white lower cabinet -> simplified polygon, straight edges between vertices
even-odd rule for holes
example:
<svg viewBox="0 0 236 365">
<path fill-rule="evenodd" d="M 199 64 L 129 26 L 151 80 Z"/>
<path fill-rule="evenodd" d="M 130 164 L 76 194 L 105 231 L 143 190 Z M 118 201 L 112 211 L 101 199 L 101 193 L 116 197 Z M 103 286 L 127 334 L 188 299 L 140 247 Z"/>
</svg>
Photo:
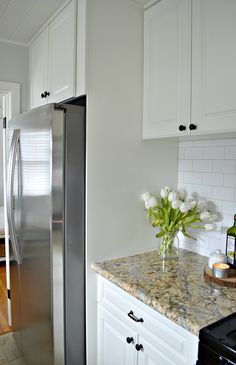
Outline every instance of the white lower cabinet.
<svg viewBox="0 0 236 365">
<path fill-rule="evenodd" d="M 98 275 L 98 365 L 195 365 L 197 360 L 198 338 L 194 335 L 144 304 L 110 282 Z"/>
<path fill-rule="evenodd" d="M 135 365 L 137 356 L 134 345 L 137 341 L 137 334 L 106 310 L 99 305 L 98 312 L 98 334 L 99 348 L 98 365 Z"/>
</svg>

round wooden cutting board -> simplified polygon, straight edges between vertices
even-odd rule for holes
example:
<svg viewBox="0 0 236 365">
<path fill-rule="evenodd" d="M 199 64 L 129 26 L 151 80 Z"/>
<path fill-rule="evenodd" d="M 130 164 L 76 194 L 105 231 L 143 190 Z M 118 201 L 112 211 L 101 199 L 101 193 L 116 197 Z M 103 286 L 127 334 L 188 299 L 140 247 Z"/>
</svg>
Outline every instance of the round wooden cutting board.
<svg viewBox="0 0 236 365">
<path fill-rule="evenodd" d="M 236 270 L 234 269 L 230 269 L 229 277 L 224 279 L 220 279 L 213 276 L 212 274 L 212 270 L 206 265 L 204 269 L 204 275 L 205 279 L 211 282 L 215 283 L 219 285 L 224 286 L 235 288 L 236 288 Z"/>
</svg>

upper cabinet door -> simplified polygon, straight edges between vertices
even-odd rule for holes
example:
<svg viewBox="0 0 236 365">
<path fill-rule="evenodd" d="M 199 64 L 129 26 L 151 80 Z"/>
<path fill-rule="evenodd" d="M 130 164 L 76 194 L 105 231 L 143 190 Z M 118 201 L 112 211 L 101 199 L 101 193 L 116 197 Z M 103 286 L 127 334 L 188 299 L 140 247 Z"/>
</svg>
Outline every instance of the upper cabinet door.
<svg viewBox="0 0 236 365">
<path fill-rule="evenodd" d="M 46 97 L 42 97 L 42 95 L 47 89 L 47 72 L 48 64 L 47 66 L 48 60 L 48 29 L 46 28 L 43 32 L 42 31 L 36 39 L 35 39 L 30 48 L 30 59 L 31 81 L 31 109 L 47 103 Z"/>
<path fill-rule="evenodd" d="M 48 77 L 49 82 L 48 89 L 50 94 L 48 98 L 48 102 L 58 102 L 69 98 L 75 95 L 75 59 L 76 55 L 75 32 L 75 18 L 76 14 L 75 9 L 75 2 L 73 1 L 64 8 L 54 20 L 50 23 L 49 28 L 49 79 Z"/>
<path fill-rule="evenodd" d="M 236 48 L 235 44 L 236 40 L 236 0 L 193 0 L 193 23 L 192 64 L 192 123 L 196 124 L 197 128 L 192 134 L 198 134 L 236 131 Z"/>
<path fill-rule="evenodd" d="M 144 115 L 143 138 L 152 138 L 167 137 L 190 134 L 188 127 L 190 120 L 190 92 L 191 36 L 191 0 L 165 0 L 159 2 L 147 10 L 144 15 Z"/>
</svg>

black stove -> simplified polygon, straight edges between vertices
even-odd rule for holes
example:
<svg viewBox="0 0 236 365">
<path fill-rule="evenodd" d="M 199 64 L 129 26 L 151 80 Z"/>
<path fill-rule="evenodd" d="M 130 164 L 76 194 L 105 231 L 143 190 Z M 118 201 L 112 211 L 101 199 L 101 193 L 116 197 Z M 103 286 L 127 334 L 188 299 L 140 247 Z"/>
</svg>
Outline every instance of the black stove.
<svg viewBox="0 0 236 365">
<path fill-rule="evenodd" d="M 197 365 L 236 365 L 236 313 L 235 313 L 222 319 L 208 326 L 201 329 L 199 333 L 199 341 L 198 360 Z"/>
</svg>

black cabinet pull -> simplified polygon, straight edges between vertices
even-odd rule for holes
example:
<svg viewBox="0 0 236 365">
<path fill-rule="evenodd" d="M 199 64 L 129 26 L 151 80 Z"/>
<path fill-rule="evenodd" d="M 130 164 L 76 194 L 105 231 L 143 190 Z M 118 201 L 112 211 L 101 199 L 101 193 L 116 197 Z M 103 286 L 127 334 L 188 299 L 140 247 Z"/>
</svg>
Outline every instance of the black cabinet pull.
<svg viewBox="0 0 236 365">
<path fill-rule="evenodd" d="M 136 346 L 135 347 L 137 351 L 143 350 L 143 345 L 141 344 L 136 344 Z"/>
<path fill-rule="evenodd" d="M 41 96 L 41 98 L 44 98 L 45 97 L 45 93 L 42 93 Z"/>
<path fill-rule="evenodd" d="M 128 337 L 127 336 L 126 341 L 128 344 L 135 342 L 134 341 L 133 337 Z"/>
<path fill-rule="evenodd" d="M 196 130 L 197 128 L 197 126 L 196 125 L 191 123 L 189 126 L 189 129 L 192 130 Z"/>
<path fill-rule="evenodd" d="M 179 131 L 185 131 L 186 130 L 186 126 L 184 125 L 179 125 Z"/>
<path fill-rule="evenodd" d="M 130 311 L 128 314 L 129 317 L 136 322 L 142 322 L 140 323 L 144 322 L 143 318 L 140 318 L 140 319 L 135 316 L 133 312 L 134 311 Z"/>
</svg>

